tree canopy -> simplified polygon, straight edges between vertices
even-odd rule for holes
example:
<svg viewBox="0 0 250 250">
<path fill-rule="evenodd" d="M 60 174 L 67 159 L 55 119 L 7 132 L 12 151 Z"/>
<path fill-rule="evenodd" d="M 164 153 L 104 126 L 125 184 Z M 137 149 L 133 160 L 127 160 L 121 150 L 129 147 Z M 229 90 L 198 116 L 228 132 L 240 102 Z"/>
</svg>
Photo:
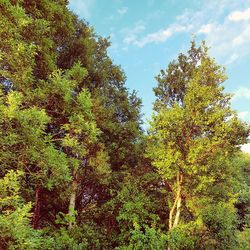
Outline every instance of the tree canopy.
<svg viewBox="0 0 250 250">
<path fill-rule="evenodd" d="M 250 130 L 248 125 L 240 120 L 230 106 L 231 95 L 224 92 L 223 83 L 226 79 L 225 70 L 210 57 L 205 42 L 198 46 L 193 40 L 187 54 L 181 54 L 156 77 L 158 84 L 154 89 L 156 100 L 148 134 L 143 130 L 141 109 L 142 103 L 136 92 L 126 89 L 126 76 L 121 67 L 114 64 L 107 52 L 110 43 L 108 39 L 98 36 L 86 21 L 80 19 L 67 8 L 67 1 L 7 0 L 0 0 L 0 221 L 0 249 L 172 249 L 244 249 L 249 246 L 249 155 L 240 152 L 240 145 L 247 142 Z"/>
</svg>

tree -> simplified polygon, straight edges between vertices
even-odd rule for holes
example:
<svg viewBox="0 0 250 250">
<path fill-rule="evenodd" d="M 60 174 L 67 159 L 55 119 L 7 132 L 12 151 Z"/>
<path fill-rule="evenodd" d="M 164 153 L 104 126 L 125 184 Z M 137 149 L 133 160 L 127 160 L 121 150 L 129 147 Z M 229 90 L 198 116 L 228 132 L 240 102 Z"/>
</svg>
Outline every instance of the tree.
<svg viewBox="0 0 250 250">
<path fill-rule="evenodd" d="M 207 53 L 208 49 L 203 42 L 198 49 L 193 41 L 187 55 L 180 54 L 177 61 L 170 63 L 166 71 L 161 70 L 161 74 L 156 77 L 158 85 L 154 90 L 157 98 L 154 107 L 156 112 L 153 116 L 150 126 L 149 137 L 149 145 L 147 149 L 147 156 L 152 159 L 152 163 L 158 171 L 169 191 L 169 204 L 168 229 L 170 230 L 178 226 L 181 220 L 185 220 L 181 215 L 185 209 L 191 211 L 191 217 L 195 217 L 195 203 L 197 207 L 202 206 L 202 201 L 212 202 L 217 188 L 230 181 L 233 174 L 233 169 L 229 162 L 231 157 L 239 150 L 239 145 L 246 142 L 249 131 L 249 127 L 238 119 L 236 114 L 230 107 L 230 95 L 224 93 L 222 84 L 226 79 L 224 71 Z M 225 201 L 233 197 L 233 191 L 229 188 L 224 198 Z"/>
<path fill-rule="evenodd" d="M 236 156 L 233 160 L 233 164 L 235 167 L 239 172 L 239 180 L 238 178 L 239 185 L 238 190 L 239 196 L 236 204 L 235 205 L 237 212 L 238 220 L 237 227 L 239 231 L 237 233 L 237 239 L 239 243 L 239 249 L 245 249 L 249 246 L 250 240 L 250 233 L 249 235 L 250 227 L 250 191 L 249 193 L 250 187 L 250 180 L 249 176 L 250 164 L 250 155 L 246 153 L 240 153 L 240 154 Z"/>
<path fill-rule="evenodd" d="M 245 228 L 249 228 L 250 226 L 250 191 L 249 193 L 250 179 L 249 175 L 250 167 L 250 155 L 246 153 L 240 153 L 240 154 L 236 156 L 233 160 L 233 164 L 235 167 L 239 172 L 239 195 L 238 202 L 234 205 L 236 206 L 239 218 L 239 223 L 238 227 L 241 231 Z"/>
<path fill-rule="evenodd" d="M 226 78 L 224 71 L 208 54 L 205 44 L 197 47 L 193 41 L 187 55 L 182 54 L 157 76 L 158 86 L 154 89 L 156 98 L 149 136 L 142 133 L 140 112 L 141 102 L 134 91 L 130 92 L 125 86 L 126 77 L 121 67 L 114 64 L 107 52 L 110 43 L 108 39 L 98 36 L 86 21 L 81 20 L 67 8 L 67 0 L 1 0 L 0 5 L 0 194 L 0 248 L 13 249 L 162 249 L 168 247 L 172 249 L 229 249 L 238 244 L 242 248 L 248 244 L 249 220 L 248 157 L 238 155 L 239 145 L 245 142 L 250 129 L 239 120 L 230 107 L 230 96 L 224 93 L 221 84 Z M 238 222 L 236 210 L 240 218 Z"/>
<path fill-rule="evenodd" d="M 3 27 L 0 34 L 4 41 L 0 46 L 1 50 L 0 67 L 1 77 L 0 106 L 1 118 L 0 122 L 1 132 L 0 148 L 1 148 L 0 165 L 3 175 L 10 168 L 24 171 L 27 181 L 22 193 L 28 201 L 34 201 L 32 224 L 34 228 L 40 228 L 41 212 L 44 206 L 42 198 L 44 191 L 50 191 L 56 187 L 61 186 L 61 192 L 67 192 L 67 183 L 72 182 L 72 187 L 69 200 L 69 214 L 72 215 L 75 205 L 77 185 L 83 174 L 83 162 L 89 160 L 89 167 L 94 168 L 103 175 L 105 171 L 109 173 L 109 167 L 107 163 L 108 158 L 101 143 L 97 143 L 98 130 L 92 113 L 92 102 L 89 92 L 85 89 L 78 86 L 87 75 L 87 71 L 77 62 L 68 71 L 57 70 L 56 61 L 58 46 L 62 46 L 63 34 L 68 30 L 68 35 L 73 27 L 71 20 L 73 17 L 67 9 L 65 0 L 54 3 L 45 1 L 36 5 L 35 1 L 30 2 L 22 1 L 2 1 L 1 6 L 1 23 Z M 64 18 L 71 17 L 67 20 L 69 25 L 58 22 L 54 23 L 55 13 L 57 17 Z M 98 167 L 95 161 L 98 157 Z M 35 30 L 30 30 L 31 26 Z M 45 38 L 39 39 L 40 36 Z"/>
<path fill-rule="evenodd" d="M 0 189 L 1 193 L 0 198 L 0 207 L 1 211 L 0 218 L 0 227 L 1 233 L 0 238 L 1 240 L 0 245 L 1 249 L 37 249 L 41 249 L 41 245 L 45 243 L 45 237 L 43 238 L 42 232 L 34 230 L 30 226 L 30 220 L 31 214 L 30 212 L 32 205 L 31 203 L 25 203 L 20 194 L 20 180 L 23 175 L 23 172 L 10 170 L 4 177 L 0 179 Z"/>
<path fill-rule="evenodd" d="M 45 227 L 64 227 L 56 218 L 60 215 L 64 216 L 70 228 L 67 232 L 73 232 L 73 225 L 82 225 L 83 230 L 90 228 L 94 231 L 93 226 L 102 223 L 103 229 L 99 230 L 106 233 L 109 222 L 105 218 L 106 212 L 103 208 L 104 204 L 115 197 L 121 187 L 124 177 L 138 165 L 137 153 L 141 154 L 143 150 L 140 146 L 140 139 L 142 132 L 140 125 L 140 112 L 141 102 L 134 92 L 130 93 L 125 86 L 126 77 L 120 66 L 114 65 L 111 59 L 107 54 L 107 49 L 110 43 L 107 39 L 97 36 L 85 21 L 80 21 L 74 14 L 69 11 L 65 0 L 51 1 L 4 0 L 0 2 L 0 36 L 1 40 L 0 49 L 0 130 L 0 166 L 2 178 L 10 169 L 23 171 L 24 175 L 22 187 L 19 192 L 26 202 L 32 202 L 31 212 L 33 213 L 32 226 L 37 229 Z M 118 212 L 115 211 L 111 215 L 114 222 Z M 77 211 L 87 211 L 76 218 Z"/>
</svg>

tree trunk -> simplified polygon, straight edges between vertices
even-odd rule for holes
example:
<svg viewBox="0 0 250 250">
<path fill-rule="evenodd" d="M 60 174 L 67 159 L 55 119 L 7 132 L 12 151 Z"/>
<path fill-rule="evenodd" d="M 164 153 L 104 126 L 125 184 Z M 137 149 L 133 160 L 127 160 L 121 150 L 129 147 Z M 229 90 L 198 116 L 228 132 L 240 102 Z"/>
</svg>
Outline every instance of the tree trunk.
<svg viewBox="0 0 250 250">
<path fill-rule="evenodd" d="M 77 188 L 78 184 L 76 178 L 76 171 L 74 171 L 73 176 L 72 188 L 70 196 L 70 199 L 68 212 L 69 218 L 70 216 L 69 229 L 71 229 L 72 228 L 75 222 L 75 210 L 76 198 Z"/>
<path fill-rule="evenodd" d="M 177 202 L 176 208 L 176 212 L 175 219 L 173 224 L 173 228 L 177 226 L 179 222 L 180 216 L 181 201 L 181 196 L 180 196 Z"/>
<path fill-rule="evenodd" d="M 39 185 L 36 188 L 35 195 L 36 193 L 35 198 L 35 207 L 32 219 L 32 226 L 34 229 L 38 229 L 39 228 L 40 212 L 41 203 L 40 202 L 40 197 L 41 189 Z"/>
<path fill-rule="evenodd" d="M 178 171 L 176 179 L 177 189 L 175 197 L 174 203 L 169 213 L 169 218 L 168 222 L 169 230 L 170 230 L 178 225 L 180 217 L 181 199 L 181 187 L 182 179 L 183 179 L 182 175 L 180 175 L 179 171 Z M 175 212 L 175 216 L 174 214 Z"/>
<path fill-rule="evenodd" d="M 181 197 L 181 186 L 183 177 L 182 174 L 178 173 L 180 172 L 178 170 L 176 179 L 177 189 L 175 197 L 174 203 L 169 213 L 169 221 L 168 219 L 169 230 L 170 230 L 177 226 L 179 222 L 180 218 L 181 206 L 182 202 Z M 167 250 L 171 250 L 169 246 L 167 249 Z M 175 216 L 174 214 L 175 211 Z"/>
<path fill-rule="evenodd" d="M 178 198 L 179 197 L 176 197 L 173 205 L 169 213 L 169 221 L 168 219 L 169 230 L 171 230 L 173 225 L 173 215 L 177 204 Z"/>
</svg>

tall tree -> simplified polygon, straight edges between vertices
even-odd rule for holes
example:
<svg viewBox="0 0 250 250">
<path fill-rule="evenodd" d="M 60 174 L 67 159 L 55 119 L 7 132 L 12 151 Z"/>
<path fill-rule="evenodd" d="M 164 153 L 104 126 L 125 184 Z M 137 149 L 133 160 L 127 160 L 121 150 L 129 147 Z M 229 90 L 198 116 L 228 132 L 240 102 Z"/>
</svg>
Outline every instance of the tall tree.
<svg viewBox="0 0 250 250">
<path fill-rule="evenodd" d="M 0 123 L 1 130 L 0 149 L 0 167 L 3 175 L 10 169 L 18 169 L 24 171 L 25 184 L 21 191 L 27 201 L 33 201 L 33 226 L 37 228 L 52 224 L 56 226 L 55 217 L 58 212 L 63 212 L 74 219 L 75 210 L 80 211 L 84 209 L 100 215 L 95 222 L 102 222 L 105 228 L 109 222 L 103 219 L 106 213 L 100 207 L 116 195 L 127 172 L 133 172 L 133 168 L 138 165 L 137 153 L 142 151 L 139 143 L 142 132 L 140 126 L 140 110 L 141 102 L 135 92 L 129 93 L 125 86 L 126 76 L 119 66 L 113 64 L 107 53 L 109 44 L 108 40 L 97 36 L 87 23 L 78 19 L 74 14 L 69 11 L 65 0 L 49 1 L 6 0 L 0 2 L 1 15 L 0 22 L 0 36 L 1 40 L 0 49 L 1 116 Z M 114 221 L 118 213 L 111 213 Z M 92 205 L 99 211 L 88 209 Z M 111 170 L 117 174 L 110 176 Z"/>
<path fill-rule="evenodd" d="M 147 155 L 152 159 L 152 163 L 156 168 L 170 191 L 168 225 L 169 230 L 178 226 L 181 219 L 182 207 L 191 207 L 190 202 L 195 202 L 198 204 L 205 192 L 209 201 L 209 191 L 219 183 L 224 183 L 229 180 L 233 170 L 227 162 L 233 154 L 239 150 L 239 145 L 246 142 L 249 132 L 249 128 L 237 118 L 236 114 L 230 107 L 230 95 L 224 93 L 222 84 L 226 79 L 224 71 L 207 53 L 207 48 L 204 43 L 200 47 L 196 47 L 193 41 L 191 47 L 187 55 L 180 54 L 177 61 L 170 63 L 166 71 L 162 70 L 160 75 L 155 78 L 158 80 L 158 86 L 154 89 L 157 99 L 155 103 L 155 113 L 150 124 L 149 145 L 147 149 Z M 214 194 L 210 192 L 210 200 Z"/>
<path fill-rule="evenodd" d="M 1 11 L 1 29 L 0 34 L 4 42 L 0 44 L 1 54 L 0 62 L 1 84 L 1 119 L 0 123 L 1 129 L 1 146 L 0 164 L 3 174 L 10 168 L 24 170 L 27 180 L 27 189 L 24 194 L 28 200 L 35 200 L 33 212 L 33 227 L 38 228 L 41 217 L 41 210 L 44 206 L 41 200 L 44 190 L 51 190 L 57 186 L 61 186 L 65 193 L 67 189 L 67 184 L 72 178 L 72 188 L 70 198 L 70 214 L 72 214 L 75 207 L 75 202 L 77 183 L 83 174 L 84 163 L 88 157 L 89 162 L 88 166 L 104 174 L 103 166 L 109 173 L 105 150 L 101 143 L 97 144 L 97 135 L 99 134 L 92 111 L 92 101 L 88 90 L 79 85 L 87 75 L 87 71 L 78 62 L 69 69 L 65 71 L 57 69 L 56 58 L 64 39 L 65 31 L 68 36 L 74 28 L 71 19 L 75 18 L 67 8 L 65 1 L 52 2 L 22 1 L 4 1 L 0 3 Z M 56 17 L 66 22 L 54 22 Z M 95 160 L 96 156 L 99 162 L 97 167 Z"/>
</svg>

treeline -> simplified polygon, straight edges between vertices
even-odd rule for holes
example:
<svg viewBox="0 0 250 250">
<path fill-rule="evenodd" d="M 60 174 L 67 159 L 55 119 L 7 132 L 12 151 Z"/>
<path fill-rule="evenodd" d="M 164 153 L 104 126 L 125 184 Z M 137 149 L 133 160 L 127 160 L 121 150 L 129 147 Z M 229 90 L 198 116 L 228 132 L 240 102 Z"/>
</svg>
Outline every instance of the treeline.
<svg viewBox="0 0 250 250">
<path fill-rule="evenodd" d="M 147 134 L 142 128 L 141 101 L 134 92 L 129 92 L 125 85 L 126 77 L 120 66 L 115 65 L 106 52 L 110 44 L 108 40 L 97 35 L 91 27 L 68 9 L 66 0 L 0 0 L 0 191 L 0 249 L 182 249 L 247 249 L 250 245 L 249 186 L 250 156 L 240 152 L 240 145 L 246 143 L 250 132 L 249 125 L 241 121 L 230 107 L 230 95 L 225 94 L 221 85 L 226 79 L 224 71 L 208 54 L 204 42 L 198 47 L 193 40 L 187 54 L 182 54 L 157 76 L 158 85 L 154 90 L 156 97 L 150 128 Z"/>
</svg>

